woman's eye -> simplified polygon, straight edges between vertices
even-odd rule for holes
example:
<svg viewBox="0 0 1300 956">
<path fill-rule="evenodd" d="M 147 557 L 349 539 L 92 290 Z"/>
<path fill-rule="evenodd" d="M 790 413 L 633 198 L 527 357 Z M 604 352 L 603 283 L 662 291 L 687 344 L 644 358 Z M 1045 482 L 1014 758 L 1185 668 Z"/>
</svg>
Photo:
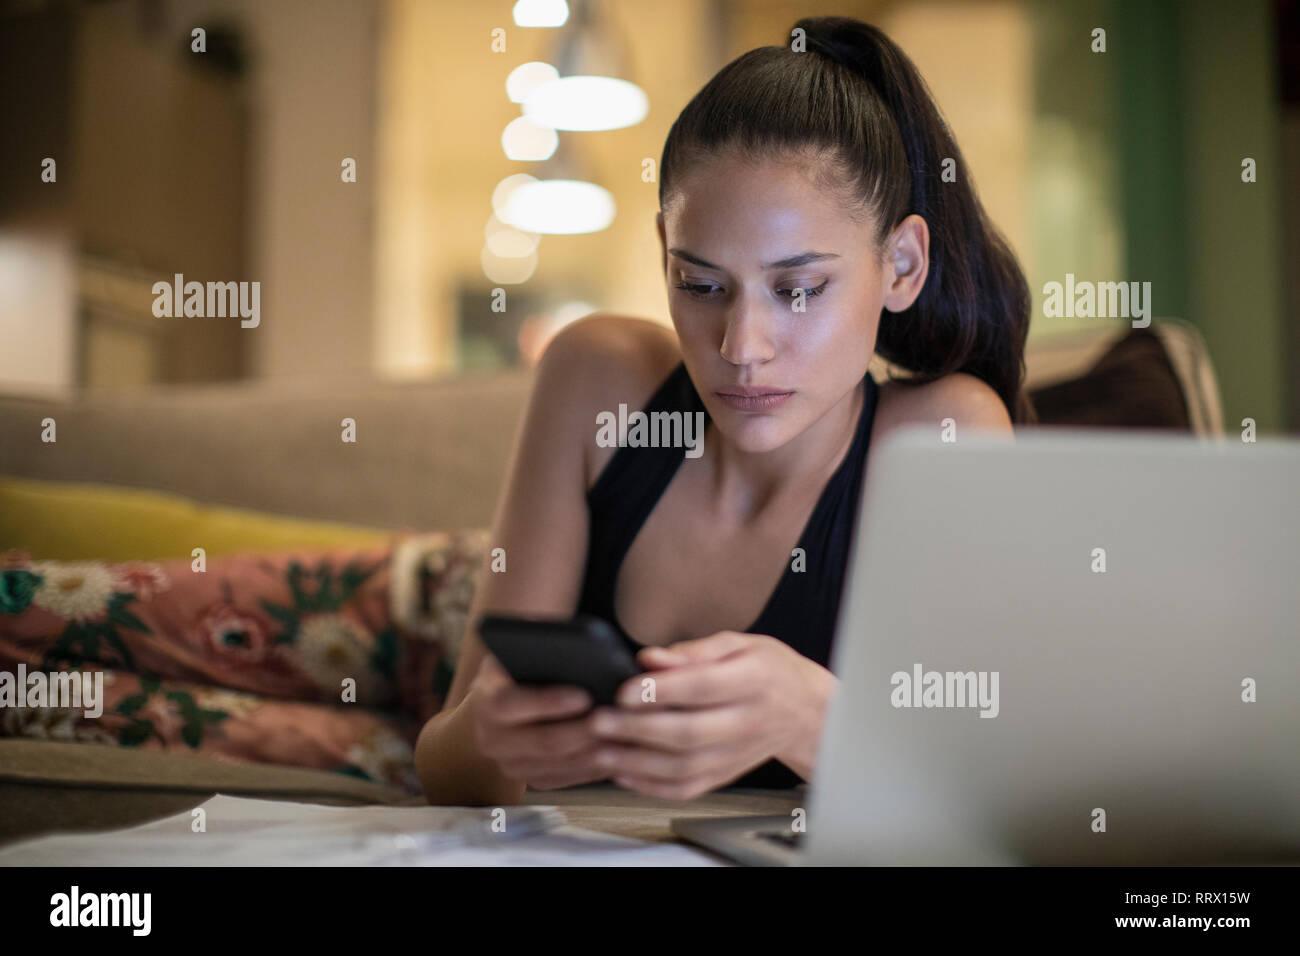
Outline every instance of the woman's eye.
<svg viewBox="0 0 1300 956">
<path fill-rule="evenodd" d="M 683 282 L 676 284 L 676 288 L 685 291 L 692 296 L 699 299 L 708 299 L 713 297 L 715 291 L 721 288 L 711 283 L 687 283 Z M 800 287 L 796 287 L 789 289 L 778 289 L 777 294 L 783 297 L 793 299 L 798 290 L 802 289 L 806 298 L 811 298 L 821 295 L 828 284 L 828 280 L 824 280 L 820 285 L 814 288 Z"/>
<path fill-rule="evenodd" d="M 700 284 L 680 283 L 675 287 L 680 289 L 697 298 L 707 298 L 711 297 L 711 291 L 720 288 L 715 285 L 709 284 Z"/>
<path fill-rule="evenodd" d="M 793 299 L 795 295 L 801 288 L 808 299 L 822 294 L 828 283 L 827 279 L 818 286 L 814 288 L 802 287 L 795 287 L 789 290 L 783 289 L 777 290 L 779 295 L 784 295 L 787 291 L 791 294 L 785 297 Z"/>
</svg>

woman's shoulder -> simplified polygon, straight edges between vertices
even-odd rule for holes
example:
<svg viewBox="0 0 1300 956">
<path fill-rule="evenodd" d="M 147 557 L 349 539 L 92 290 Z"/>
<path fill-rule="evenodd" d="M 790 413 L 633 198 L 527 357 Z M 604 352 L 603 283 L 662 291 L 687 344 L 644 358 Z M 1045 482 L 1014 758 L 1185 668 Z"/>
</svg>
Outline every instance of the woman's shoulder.
<svg viewBox="0 0 1300 956">
<path fill-rule="evenodd" d="M 643 408 L 682 358 L 674 330 L 658 322 L 608 313 L 595 313 L 563 327 L 548 344 L 540 363 L 535 400 L 549 408 L 563 407 L 568 418 L 590 434 L 591 440 L 583 442 L 588 487 L 617 449 L 598 446 L 595 442 L 597 415 L 604 410 L 617 413 L 620 403 L 632 410 Z"/>
<path fill-rule="evenodd" d="M 631 408 L 641 407 L 682 359 L 674 331 L 661 323 L 608 313 L 593 313 L 566 326 L 555 335 L 543 353 L 542 364 L 555 373 L 553 377 L 602 408 L 612 402 L 615 409 L 621 401 Z"/>
<path fill-rule="evenodd" d="M 955 372 L 930 382 L 919 384 L 900 379 L 892 379 L 879 386 L 879 402 L 873 429 L 873 438 L 904 425 L 929 424 L 940 427 L 945 419 L 951 419 L 959 427 L 966 426 L 986 431 L 1011 433 L 1012 425 L 1009 413 L 996 391 L 979 377 L 963 372 Z"/>
<path fill-rule="evenodd" d="M 545 350 L 544 359 L 573 365 L 576 370 L 599 371 L 603 368 L 611 380 L 633 376 L 652 376 L 661 372 L 666 374 L 682 359 L 673 328 L 658 322 L 609 313 L 599 312 L 586 316 L 567 325 L 556 334 Z"/>
</svg>

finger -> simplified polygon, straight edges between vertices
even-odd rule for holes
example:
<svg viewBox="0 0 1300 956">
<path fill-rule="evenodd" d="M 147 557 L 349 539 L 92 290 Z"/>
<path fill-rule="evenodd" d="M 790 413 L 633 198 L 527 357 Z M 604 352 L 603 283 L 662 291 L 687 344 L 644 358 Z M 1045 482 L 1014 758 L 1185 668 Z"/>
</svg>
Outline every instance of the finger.
<svg viewBox="0 0 1300 956">
<path fill-rule="evenodd" d="M 672 781 L 664 781 L 652 778 L 629 776 L 614 777 L 614 782 L 619 786 L 652 797 L 677 801 L 690 800 L 709 792 L 717 787 L 721 781 L 710 775 L 706 775 L 686 780 Z"/>
<path fill-rule="evenodd" d="M 552 720 L 578 716 L 587 712 L 593 703 L 589 694 L 581 688 L 561 685 L 544 687 L 523 686 L 512 683 L 495 689 L 490 694 L 485 716 L 489 722 L 498 726 L 517 726 L 545 720 Z"/>
<path fill-rule="evenodd" d="M 519 759 L 502 766 L 509 776 L 522 781 L 534 789 L 551 789 L 608 779 L 609 773 L 598 766 L 596 760 L 600 745 L 593 745 L 585 750 L 560 760 Z"/>
<path fill-rule="evenodd" d="M 484 656 L 481 660 L 475 682 L 486 688 L 494 688 L 514 683 L 508 673 L 496 658 L 489 653 Z"/>
<path fill-rule="evenodd" d="M 737 765 L 747 754 L 734 744 L 729 744 L 682 753 L 676 753 L 638 746 L 609 744 L 599 750 L 594 764 L 612 777 L 652 778 L 664 782 L 672 782 L 712 775 L 717 776 L 727 768 Z"/>
<path fill-rule="evenodd" d="M 562 721 L 544 722 L 506 728 L 498 728 L 495 736 L 490 737 L 486 749 L 495 760 L 521 761 L 534 760 L 550 761 L 569 758 L 598 743 L 600 739 L 592 734 L 584 719 L 571 719 Z"/>
<path fill-rule="evenodd" d="M 771 755 L 763 753 L 762 748 L 751 748 L 747 750 L 719 752 L 713 757 L 714 765 L 695 773 L 673 778 L 651 773 L 616 771 L 611 774 L 613 782 L 620 786 L 650 795 L 676 799 L 688 799 L 732 783 L 748 772 L 766 763 Z"/>
<path fill-rule="evenodd" d="M 644 648 L 637 653 L 637 662 L 652 672 L 683 666 L 690 663 L 704 663 L 725 658 L 753 647 L 753 641 L 762 639 L 762 635 L 751 635 L 728 631 L 715 634 L 705 638 L 679 642 L 668 646 L 656 646 Z M 618 700 L 631 702 L 632 694 L 637 694 L 638 703 L 652 707 L 656 701 L 644 700 L 645 674 L 628 680 L 620 689 Z"/>
<path fill-rule="evenodd" d="M 673 752 L 681 752 L 713 746 L 745 736 L 748 726 L 745 707 L 739 705 L 724 706 L 687 710 L 651 710 L 635 711 L 613 707 L 599 707 L 586 716 L 585 721 L 594 737 L 614 743 L 638 744 Z"/>
<path fill-rule="evenodd" d="M 607 776 L 604 772 L 592 769 L 584 769 L 561 773 L 541 773 L 515 778 L 523 780 L 528 788 L 541 791 L 564 788 L 604 780 Z"/>
<path fill-rule="evenodd" d="M 756 636 L 733 631 L 723 631 L 706 637 L 678 642 L 668 645 L 665 649 L 689 661 L 699 663 L 720 660 L 745 649 L 750 646 Z"/>
<path fill-rule="evenodd" d="M 637 653 L 637 663 L 649 670 L 654 670 L 681 665 L 690 661 L 686 655 L 673 650 L 668 647 L 654 646 L 644 648 Z"/>
<path fill-rule="evenodd" d="M 674 707 L 701 708 L 735 703 L 754 696 L 763 685 L 764 675 L 753 654 L 739 654 L 718 661 L 687 665 L 657 672 L 649 679 L 653 700 L 643 700 L 644 687 L 632 681 L 625 682 L 616 694 L 616 703 L 621 707 L 650 710 Z"/>
<path fill-rule="evenodd" d="M 627 679 L 615 690 L 615 701 L 625 703 L 628 707 L 634 703 L 639 707 L 652 709 L 656 707 L 656 687 L 660 671 L 653 674 L 649 673 L 643 673 Z"/>
</svg>

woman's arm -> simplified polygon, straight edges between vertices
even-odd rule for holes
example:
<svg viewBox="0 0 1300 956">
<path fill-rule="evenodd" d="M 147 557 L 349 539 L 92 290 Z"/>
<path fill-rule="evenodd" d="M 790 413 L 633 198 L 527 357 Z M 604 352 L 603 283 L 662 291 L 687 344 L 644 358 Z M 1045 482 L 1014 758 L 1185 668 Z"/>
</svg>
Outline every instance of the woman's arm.
<svg viewBox="0 0 1300 956">
<path fill-rule="evenodd" d="M 505 777 L 494 762 L 478 752 L 465 702 L 486 652 L 473 626 L 486 608 L 500 613 L 569 616 L 576 605 L 585 555 L 588 523 L 584 497 L 584 459 L 579 428 L 584 370 L 579 367 L 583 350 L 572 327 L 558 335 L 541 359 L 523 423 L 512 454 L 503 494 L 494 520 L 489 552 L 480 573 L 450 690 L 443 710 L 426 724 L 416 745 L 416 768 L 430 804 L 515 804 L 523 794 L 525 784 Z M 499 547 L 505 550 L 505 572 L 492 572 L 490 550 Z"/>
<path fill-rule="evenodd" d="M 570 325 L 557 335 L 542 357 L 494 522 L 490 548 L 504 548 L 506 571 L 493 573 L 490 554 L 485 558 L 460 650 L 453 683 L 442 711 L 428 722 L 420 734 L 415 755 L 417 772 L 430 804 L 503 805 L 518 803 L 526 784 L 509 777 L 479 749 L 471 719 L 472 693 L 483 693 L 483 683 L 475 682 L 487 652 L 473 626 L 484 611 L 563 617 L 572 616 L 580 596 L 589 528 L 585 496 L 590 471 L 600 463 L 595 456 L 596 410 L 647 397 L 670 354 L 672 337 L 660 326 L 606 316 L 593 316 Z"/>
</svg>

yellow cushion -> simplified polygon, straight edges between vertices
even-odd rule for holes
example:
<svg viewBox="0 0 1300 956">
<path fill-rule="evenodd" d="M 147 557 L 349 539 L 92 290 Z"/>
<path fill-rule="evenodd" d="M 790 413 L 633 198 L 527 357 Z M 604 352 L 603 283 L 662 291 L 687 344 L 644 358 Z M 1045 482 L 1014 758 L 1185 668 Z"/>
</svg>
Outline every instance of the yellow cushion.
<svg viewBox="0 0 1300 956">
<path fill-rule="evenodd" d="M 208 557 L 238 552 L 265 552 L 323 548 L 363 548 L 386 544 L 394 532 L 348 524 L 283 517 L 245 509 L 207 505 L 173 494 L 110 485 L 32 480 L 0 476 L 0 551 L 13 547 L 29 552 L 33 559 L 126 561 L 189 558 L 194 548 L 203 547 Z"/>
</svg>

